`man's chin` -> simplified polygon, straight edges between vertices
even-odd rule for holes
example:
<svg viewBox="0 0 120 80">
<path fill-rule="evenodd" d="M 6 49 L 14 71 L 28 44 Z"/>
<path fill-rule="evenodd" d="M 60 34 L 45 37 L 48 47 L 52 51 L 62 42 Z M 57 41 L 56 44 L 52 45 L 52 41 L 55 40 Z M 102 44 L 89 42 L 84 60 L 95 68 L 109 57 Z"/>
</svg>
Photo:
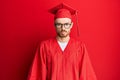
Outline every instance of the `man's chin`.
<svg viewBox="0 0 120 80">
<path fill-rule="evenodd" d="M 62 38 L 65 38 L 69 36 L 69 34 L 67 33 L 62 34 L 64 33 L 58 33 L 58 36 Z"/>
<path fill-rule="evenodd" d="M 69 35 L 59 35 L 59 37 L 64 38 L 65 38 Z"/>
</svg>

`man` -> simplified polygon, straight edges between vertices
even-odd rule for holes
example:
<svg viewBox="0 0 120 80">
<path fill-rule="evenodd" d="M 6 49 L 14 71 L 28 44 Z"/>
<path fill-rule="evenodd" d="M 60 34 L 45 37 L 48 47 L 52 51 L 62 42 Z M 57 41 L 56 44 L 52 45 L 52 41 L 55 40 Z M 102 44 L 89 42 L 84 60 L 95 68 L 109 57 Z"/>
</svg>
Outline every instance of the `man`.
<svg viewBox="0 0 120 80">
<path fill-rule="evenodd" d="M 72 16 L 73 15 L 77 12 L 76 11 L 67 6 L 63 4 L 61 4 L 55 7 L 50 10 L 51 13 L 55 14 L 54 20 L 55 26 L 56 31 L 57 35 L 56 37 L 42 42 L 41 43 L 36 52 L 36 53 L 31 69 L 28 79 L 29 80 L 97 80 L 91 64 L 90 61 L 89 57 L 84 44 L 81 41 L 73 39 L 70 35 L 71 28 L 73 27 Z"/>
</svg>

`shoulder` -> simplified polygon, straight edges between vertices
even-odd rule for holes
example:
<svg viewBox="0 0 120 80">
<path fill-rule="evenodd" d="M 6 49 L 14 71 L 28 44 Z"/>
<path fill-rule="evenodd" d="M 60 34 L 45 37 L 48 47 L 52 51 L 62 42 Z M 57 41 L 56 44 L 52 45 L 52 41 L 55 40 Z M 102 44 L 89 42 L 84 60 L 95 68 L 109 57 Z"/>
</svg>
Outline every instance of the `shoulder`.
<svg viewBox="0 0 120 80">
<path fill-rule="evenodd" d="M 76 44 L 80 46 L 81 44 L 81 46 L 86 44 L 83 42 L 85 41 L 80 40 L 82 39 L 72 38 L 71 36 L 71 43 Z"/>
<path fill-rule="evenodd" d="M 71 44 L 76 48 L 81 50 L 85 50 L 86 49 L 85 42 L 80 39 L 72 38 L 71 39 Z"/>
<path fill-rule="evenodd" d="M 54 38 L 49 38 L 51 39 L 44 40 L 40 42 L 40 46 L 44 46 L 42 45 L 46 46 L 44 45 L 49 45 L 55 42 L 56 39 Z"/>
</svg>

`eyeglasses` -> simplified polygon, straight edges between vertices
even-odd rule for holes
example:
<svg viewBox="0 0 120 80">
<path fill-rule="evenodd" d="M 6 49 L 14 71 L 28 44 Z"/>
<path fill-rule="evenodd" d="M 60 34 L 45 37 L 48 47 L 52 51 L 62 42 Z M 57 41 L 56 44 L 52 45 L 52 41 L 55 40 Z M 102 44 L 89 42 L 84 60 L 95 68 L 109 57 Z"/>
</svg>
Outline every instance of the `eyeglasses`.
<svg viewBox="0 0 120 80">
<path fill-rule="evenodd" d="M 65 29 L 69 29 L 71 25 L 71 23 L 65 23 L 63 24 L 59 23 L 55 23 L 55 26 L 58 28 L 62 28 L 64 26 Z"/>
</svg>

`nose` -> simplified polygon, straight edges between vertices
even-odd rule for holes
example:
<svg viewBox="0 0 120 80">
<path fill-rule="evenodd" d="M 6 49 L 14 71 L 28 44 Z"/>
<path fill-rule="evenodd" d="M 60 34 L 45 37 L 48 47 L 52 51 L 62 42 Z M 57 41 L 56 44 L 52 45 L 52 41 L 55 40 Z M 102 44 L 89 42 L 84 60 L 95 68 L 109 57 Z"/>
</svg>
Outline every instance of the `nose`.
<svg viewBox="0 0 120 80">
<path fill-rule="evenodd" d="M 61 25 L 61 29 L 64 30 L 65 29 L 64 25 Z"/>
</svg>

